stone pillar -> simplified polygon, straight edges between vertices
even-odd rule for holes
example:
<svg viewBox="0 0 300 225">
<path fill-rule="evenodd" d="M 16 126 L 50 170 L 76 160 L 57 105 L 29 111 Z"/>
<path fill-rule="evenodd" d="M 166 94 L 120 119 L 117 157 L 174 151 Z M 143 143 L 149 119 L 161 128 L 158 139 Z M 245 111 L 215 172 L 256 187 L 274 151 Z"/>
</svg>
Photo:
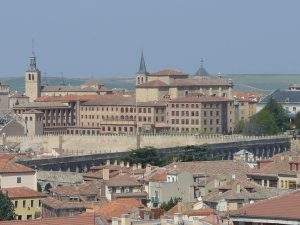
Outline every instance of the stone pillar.
<svg viewBox="0 0 300 225">
<path fill-rule="evenodd" d="M 141 134 L 138 132 L 136 135 L 136 145 L 137 149 L 140 149 L 141 147 Z"/>
<path fill-rule="evenodd" d="M 7 138 L 6 133 L 3 133 L 2 136 L 2 145 L 6 146 L 7 144 Z"/>
<path fill-rule="evenodd" d="M 54 109 L 50 109 L 50 127 L 54 126 L 53 125 L 54 115 Z"/>
</svg>

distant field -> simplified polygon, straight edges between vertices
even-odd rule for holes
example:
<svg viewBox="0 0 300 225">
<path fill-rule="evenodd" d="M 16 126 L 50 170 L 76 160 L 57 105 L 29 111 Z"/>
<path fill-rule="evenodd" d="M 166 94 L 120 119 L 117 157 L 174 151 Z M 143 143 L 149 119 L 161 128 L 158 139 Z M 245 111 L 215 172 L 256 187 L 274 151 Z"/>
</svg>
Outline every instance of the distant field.
<svg viewBox="0 0 300 225">
<path fill-rule="evenodd" d="M 296 83 L 300 84 L 300 74 L 231 74 L 225 76 L 233 80 L 235 87 L 235 89 L 249 91 L 262 91 L 269 92 L 278 89 L 283 89 L 287 88 L 289 84 Z M 117 88 L 134 89 L 134 79 L 125 77 L 123 78 L 106 78 L 100 79 L 107 87 L 112 88 Z M 15 77 L 13 78 L 2 78 L 1 80 L 10 85 L 14 90 L 24 91 L 24 77 Z M 67 85 L 79 85 L 85 82 L 88 79 L 72 78 L 65 78 L 63 82 Z M 47 83 L 50 85 L 58 85 L 62 83 L 62 79 L 60 78 L 50 77 L 52 78 L 43 79 L 42 83 Z"/>
</svg>

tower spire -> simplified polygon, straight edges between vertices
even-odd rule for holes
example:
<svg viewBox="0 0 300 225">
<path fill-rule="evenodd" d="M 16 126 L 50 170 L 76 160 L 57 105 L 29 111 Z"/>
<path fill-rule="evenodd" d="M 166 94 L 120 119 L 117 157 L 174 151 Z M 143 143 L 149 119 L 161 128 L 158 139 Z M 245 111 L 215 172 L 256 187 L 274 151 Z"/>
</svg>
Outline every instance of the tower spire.
<svg viewBox="0 0 300 225">
<path fill-rule="evenodd" d="M 29 71 L 34 72 L 38 71 L 37 66 L 35 53 L 34 48 L 34 39 L 32 39 L 32 43 L 30 44 L 32 44 L 31 49 L 31 55 L 29 59 L 30 59 L 29 67 Z"/>
<path fill-rule="evenodd" d="M 143 51 L 141 53 L 140 64 L 139 69 L 137 73 L 140 74 L 147 74 L 146 64 L 145 63 Z"/>
<path fill-rule="evenodd" d="M 196 73 L 194 74 L 197 76 L 209 76 L 209 74 L 204 67 L 204 60 L 202 57 L 200 60 L 200 66 Z"/>
</svg>

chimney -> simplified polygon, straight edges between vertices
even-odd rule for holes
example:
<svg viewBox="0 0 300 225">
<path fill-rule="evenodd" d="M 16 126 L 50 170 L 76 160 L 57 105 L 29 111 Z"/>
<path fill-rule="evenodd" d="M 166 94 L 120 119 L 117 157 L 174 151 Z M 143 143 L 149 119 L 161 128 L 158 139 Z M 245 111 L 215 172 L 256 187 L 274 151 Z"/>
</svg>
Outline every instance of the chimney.
<svg viewBox="0 0 300 225">
<path fill-rule="evenodd" d="M 142 169 L 142 164 L 140 163 L 138 163 L 137 167 L 138 169 Z"/>
<path fill-rule="evenodd" d="M 216 178 L 214 181 L 214 186 L 215 188 L 219 187 L 219 182 Z"/>
<path fill-rule="evenodd" d="M 257 168 L 260 169 L 261 169 L 261 162 L 259 161 L 257 161 Z"/>
<path fill-rule="evenodd" d="M 174 213 L 174 224 L 177 225 L 184 223 L 183 222 L 183 217 L 181 213 Z"/>
<path fill-rule="evenodd" d="M 130 167 L 130 163 L 128 161 L 126 164 L 127 169 L 128 168 Z"/>
<path fill-rule="evenodd" d="M 289 163 L 290 167 L 290 171 L 293 171 L 293 163 Z"/>
<path fill-rule="evenodd" d="M 106 160 L 106 165 L 110 165 L 110 160 Z"/>
<path fill-rule="evenodd" d="M 125 165 L 124 161 L 121 161 L 120 164 L 121 167 L 124 167 Z"/>
<path fill-rule="evenodd" d="M 235 180 L 236 179 L 236 175 L 234 174 L 232 174 L 232 179 Z"/>
<path fill-rule="evenodd" d="M 109 176 L 110 172 L 108 168 L 104 168 L 102 171 L 103 180 L 109 180 Z"/>
<path fill-rule="evenodd" d="M 236 192 L 239 193 L 241 192 L 241 188 L 240 184 L 237 184 L 236 187 Z"/>
</svg>

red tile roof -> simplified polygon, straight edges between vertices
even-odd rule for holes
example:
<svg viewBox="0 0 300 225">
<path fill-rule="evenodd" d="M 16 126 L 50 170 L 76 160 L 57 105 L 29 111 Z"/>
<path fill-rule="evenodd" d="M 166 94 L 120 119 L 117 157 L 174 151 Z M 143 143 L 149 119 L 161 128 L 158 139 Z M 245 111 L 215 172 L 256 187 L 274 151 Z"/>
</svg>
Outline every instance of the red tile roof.
<svg viewBox="0 0 300 225">
<path fill-rule="evenodd" d="M 61 217 L 45 218 L 33 220 L 21 220 L 5 221 L 1 221 L 1 225 L 56 225 L 60 224 L 67 225 L 96 225 L 95 220 L 99 219 L 101 217 L 97 216 L 96 216 L 92 213 L 86 213 L 78 215 L 67 217 Z M 106 221 L 101 218 L 101 219 L 103 223 L 101 224 L 107 225 Z"/>
<path fill-rule="evenodd" d="M 166 83 L 160 80 L 152 80 L 154 81 L 149 81 L 145 83 L 138 85 L 137 84 L 137 88 L 141 88 L 139 87 L 145 88 L 160 87 L 168 87 L 170 86 Z"/>
<path fill-rule="evenodd" d="M 108 106 L 112 105 L 129 106 L 135 106 L 136 102 L 135 103 L 135 98 L 131 96 L 127 97 L 118 95 L 99 95 L 101 96 L 97 96 L 97 98 L 87 101 L 81 105 L 88 106 Z"/>
<path fill-rule="evenodd" d="M 38 102 L 71 102 L 82 101 L 86 101 L 91 100 L 97 98 L 98 95 L 67 95 L 65 96 L 42 96 L 36 99 L 35 101 Z"/>
<path fill-rule="evenodd" d="M 0 174 L 3 173 L 32 173 L 36 172 L 32 169 L 23 165 L 19 164 L 14 161 L 14 156 L 7 154 L 0 154 Z"/>
<path fill-rule="evenodd" d="M 157 72 L 153 73 L 151 73 L 150 76 L 182 76 L 186 75 L 186 76 L 188 75 L 179 70 L 175 69 L 164 69 Z"/>
<path fill-rule="evenodd" d="M 137 186 L 141 186 L 141 183 L 137 181 L 137 179 L 126 173 L 122 173 L 109 179 L 106 183 L 107 186 L 112 187 L 123 187 Z"/>
<path fill-rule="evenodd" d="M 238 212 L 233 214 L 233 217 L 255 218 L 276 219 L 280 219 L 295 220 L 300 221 L 300 190 L 287 194 L 266 200 L 259 201 L 253 204 L 249 204 L 245 206 L 238 210 Z"/>
<path fill-rule="evenodd" d="M 120 198 L 118 199 L 110 201 L 112 202 L 105 203 L 95 210 L 96 215 L 99 215 L 107 219 L 107 220 L 111 220 L 112 217 L 119 217 L 123 214 L 126 214 L 131 212 L 140 208 L 144 208 L 144 206 L 139 200 L 132 198 Z"/>
<path fill-rule="evenodd" d="M 8 194 L 9 198 L 13 199 L 20 198 L 42 198 L 46 197 L 46 195 L 42 193 L 31 189 L 26 187 L 15 187 L 11 188 L 5 188 L 1 189 L 2 192 Z"/>
</svg>

